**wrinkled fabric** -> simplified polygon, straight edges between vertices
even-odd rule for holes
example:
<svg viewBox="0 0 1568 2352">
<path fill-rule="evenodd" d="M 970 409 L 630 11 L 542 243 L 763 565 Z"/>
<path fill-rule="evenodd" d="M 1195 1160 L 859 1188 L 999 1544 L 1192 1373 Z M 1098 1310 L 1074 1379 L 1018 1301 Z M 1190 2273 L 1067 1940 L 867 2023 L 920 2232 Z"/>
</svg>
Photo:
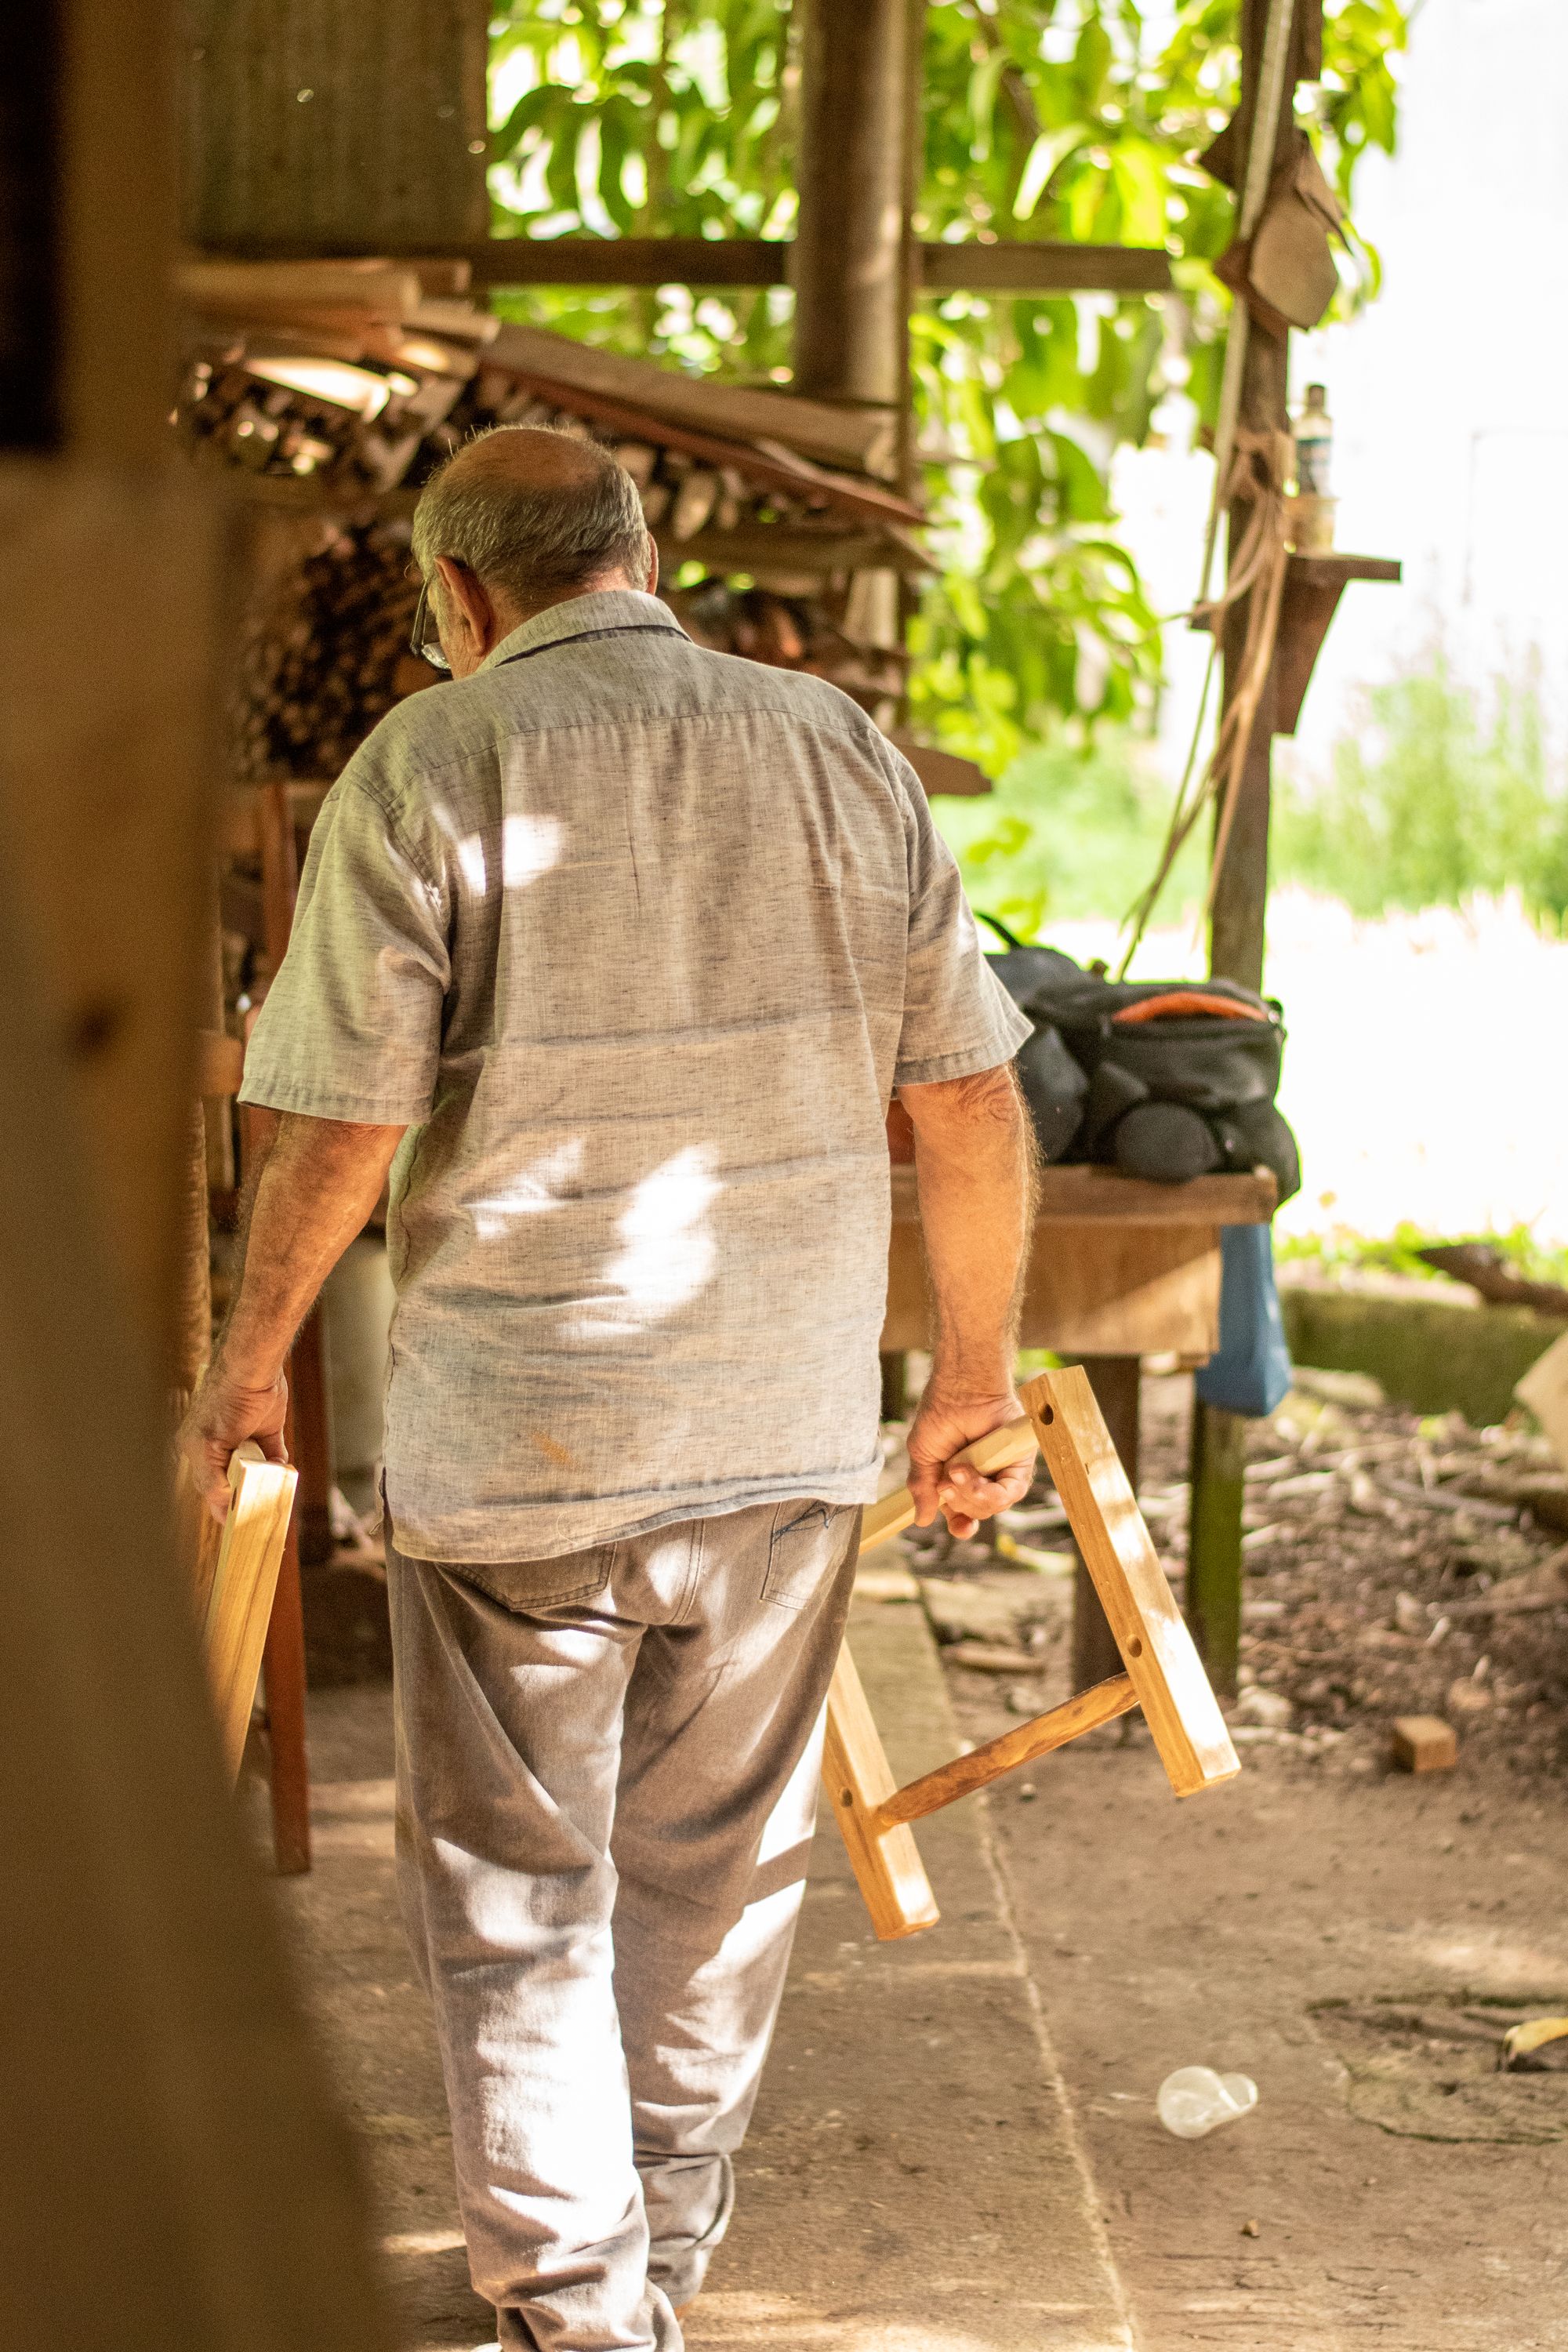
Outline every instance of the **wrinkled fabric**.
<svg viewBox="0 0 1568 2352">
<path fill-rule="evenodd" d="M 695 2296 L 731 2214 L 733 2156 L 746 2130 L 782 1993 L 815 1818 L 824 1706 L 847 1611 L 860 1524 L 858 1511 L 796 1501 L 701 1519 L 559 1559 L 457 1565 L 418 1561 L 387 1550 L 396 1673 L 398 1864 L 406 1928 L 437 2011 L 459 2198 L 475 2289 L 497 2305 L 502 2352 L 679 2352 L 677 2309 Z"/>
<path fill-rule="evenodd" d="M 878 1378 L 890 1207 L 883 1118 L 892 1086 L 963 1076 L 1006 1062 L 1030 1033 L 988 970 L 956 873 L 910 768 L 852 701 L 824 681 L 699 649 L 657 598 L 621 590 L 571 599 L 513 631 L 474 677 L 417 693 L 381 721 L 329 796 L 314 830 L 290 945 L 248 1045 L 242 1100 L 327 1118 L 410 1125 L 393 1168 L 388 1239 L 396 1290 L 385 1444 L 387 1495 L 405 1544 L 423 1559 L 480 1562 L 552 1556 L 705 1514 L 799 1496 L 850 1505 L 875 1492 Z"/>
</svg>

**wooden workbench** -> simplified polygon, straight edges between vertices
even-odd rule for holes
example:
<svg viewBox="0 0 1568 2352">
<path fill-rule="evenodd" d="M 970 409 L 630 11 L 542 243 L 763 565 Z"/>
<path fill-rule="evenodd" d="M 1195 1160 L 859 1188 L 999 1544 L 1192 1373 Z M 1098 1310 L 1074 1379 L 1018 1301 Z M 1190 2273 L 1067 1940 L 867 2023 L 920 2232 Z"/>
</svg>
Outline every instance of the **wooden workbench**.
<svg viewBox="0 0 1568 2352">
<path fill-rule="evenodd" d="M 1142 1356 L 1171 1353 L 1203 1360 L 1217 1347 L 1221 1269 L 1220 1228 L 1269 1223 L 1277 1205 L 1277 1183 L 1269 1171 L 1204 1177 L 1182 1184 L 1158 1184 L 1085 1164 L 1045 1168 L 1021 1318 L 1020 1344 L 1082 1360 L 1134 1490 L 1138 1480 L 1140 1365 Z M 894 1163 L 887 1309 L 880 1346 L 884 1360 L 931 1345 L 931 1312 L 912 1165 Z M 1086 1688 L 1117 1671 L 1118 1652 L 1081 1563 L 1074 1593 L 1073 1687 Z"/>
<path fill-rule="evenodd" d="M 1181 1184 L 1159 1184 L 1085 1164 L 1045 1168 L 1022 1314 L 1020 1345 L 1082 1357 L 1130 1357 L 1168 1352 L 1206 1358 L 1217 1345 L 1220 1275 L 1219 1229 L 1224 1225 L 1268 1223 L 1278 1202 L 1275 1181 L 1268 1172 L 1204 1177 Z M 930 1308 L 912 1166 L 894 1164 L 887 1312 L 879 1348 L 889 1355 L 931 1346 Z"/>
</svg>

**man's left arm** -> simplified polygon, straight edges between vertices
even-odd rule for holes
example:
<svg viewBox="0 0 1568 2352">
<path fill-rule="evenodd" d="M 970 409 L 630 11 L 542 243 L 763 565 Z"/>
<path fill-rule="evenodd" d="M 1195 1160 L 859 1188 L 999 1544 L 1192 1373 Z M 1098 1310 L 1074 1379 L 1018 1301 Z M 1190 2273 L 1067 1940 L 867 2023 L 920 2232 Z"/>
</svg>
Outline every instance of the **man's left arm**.
<svg viewBox="0 0 1568 2352">
<path fill-rule="evenodd" d="M 187 1412 L 179 1444 L 216 1518 L 228 1509 L 228 1459 L 241 1443 L 254 1438 L 271 1460 L 287 1459 L 283 1433 L 287 1406 L 286 1360 L 294 1338 L 330 1273 L 374 1208 L 405 1127 L 399 1125 L 367 1125 L 287 1112 L 279 1117 L 248 1207 L 240 1286 L 212 1363 Z"/>
</svg>

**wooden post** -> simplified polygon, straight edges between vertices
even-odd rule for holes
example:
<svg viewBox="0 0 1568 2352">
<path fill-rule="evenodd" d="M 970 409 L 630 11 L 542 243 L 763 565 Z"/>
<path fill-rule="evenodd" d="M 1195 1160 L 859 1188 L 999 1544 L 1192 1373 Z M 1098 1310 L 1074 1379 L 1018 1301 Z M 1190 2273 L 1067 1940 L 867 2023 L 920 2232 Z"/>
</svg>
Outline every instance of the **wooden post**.
<svg viewBox="0 0 1568 2352">
<path fill-rule="evenodd" d="M 1240 1537 L 1245 1421 L 1194 1400 L 1187 1607 L 1196 1643 L 1216 1687 L 1234 1693 L 1239 1643 L 1242 1585 Z M 1210 928 L 1210 972 L 1260 991 L 1264 971 L 1272 739 L 1275 730 L 1278 664 L 1275 660 L 1263 692 L 1236 802 L 1224 863 L 1216 881 Z M 1240 428 L 1276 434 L 1288 428 L 1288 340 L 1254 319 L 1250 324 L 1238 412 Z M 1242 156 L 1255 135 L 1273 138 L 1277 161 L 1281 160 L 1293 126 L 1293 92 L 1302 54 L 1301 29 L 1311 14 L 1311 0 L 1301 0 L 1294 46 L 1295 68 L 1288 72 L 1278 120 L 1273 126 L 1254 124 L 1268 0 L 1246 0 L 1242 24 Z M 1224 628 L 1224 708 L 1237 693 L 1248 600 L 1244 598 L 1227 611 Z M 1237 503 L 1228 513 L 1229 545 L 1233 554 L 1252 510 Z"/>
<path fill-rule="evenodd" d="M 902 396 L 907 320 L 904 268 L 909 14 L 906 0 L 806 0 L 804 7 L 798 220 L 791 265 L 795 293 L 795 388 L 810 396 L 895 406 Z"/>
<path fill-rule="evenodd" d="M 1189 1625 L 1214 1686 L 1224 1696 L 1235 1695 L 1238 1665 L 1243 1565 L 1241 1546 L 1247 1423 L 1243 1416 L 1194 1401 L 1190 1464 L 1190 1518 L 1186 1610 Z"/>
<path fill-rule="evenodd" d="M 909 472 L 908 311 L 912 284 L 908 224 L 913 79 L 918 63 L 910 51 L 921 18 L 908 0 L 804 0 L 798 223 L 790 267 L 795 293 L 795 382 L 802 394 L 885 408 L 889 427 L 879 456 L 884 470 Z M 898 646 L 904 632 L 899 574 L 881 569 L 854 574 L 842 623 L 847 635 L 869 646 Z M 872 713 L 885 726 L 896 721 L 899 698 L 889 694 Z"/>
<path fill-rule="evenodd" d="M 1134 1495 L 1139 1485 L 1141 1358 L 1108 1356 L 1082 1359 L 1083 1368 Z M 1075 1573 L 1071 1672 L 1074 1693 L 1086 1691 L 1121 1672 L 1121 1654 L 1080 1550 Z"/>
<path fill-rule="evenodd" d="M 6 1993 L 0 2030 L 0 2343 L 41 2347 L 80 2333 L 83 2281 L 112 2281 L 112 2317 L 84 2324 L 132 2352 L 375 2352 L 383 2337 L 354 2168 L 289 1991 L 269 1905 L 237 1832 L 171 1524 L 166 1411 L 184 1182 L 189 1178 L 205 825 L 216 792 L 226 590 L 235 550 L 202 485 L 169 467 L 164 296 L 173 273 L 173 0 L 64 1 L 32 13 L 17 52 L 57 137 L 35 143 L 26 205 L 0 207 L 4 364 L 34 395 L 6 406 L 0 503 L 14 579 L 6 690 L 0 701 L 0 1098 L 20 1109 L 0 1124 L 0 1486 L 6 1499 L 0 1588 L 0 1880 L 6 1895 Z"/>
</svg>

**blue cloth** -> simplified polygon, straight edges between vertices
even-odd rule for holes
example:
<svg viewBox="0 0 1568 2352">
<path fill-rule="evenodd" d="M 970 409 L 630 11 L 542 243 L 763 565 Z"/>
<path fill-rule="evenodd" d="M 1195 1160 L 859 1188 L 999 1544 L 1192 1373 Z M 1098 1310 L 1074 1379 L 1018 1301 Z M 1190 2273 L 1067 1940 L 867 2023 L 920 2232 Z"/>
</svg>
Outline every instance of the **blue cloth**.
<svg viewBox="0 0 1568 2352">
<path fill-rule="evenodd" d="M 1270 1227 L 1260 1225 L 1223 1227 L 1221 1234 L 1223 1266 L 1218 1351 L 1196 1376 L 1196 1393 L 1201 1402 L 1252 1418 L 1271 1414 L 1291 1385 L 1291 1365 L 1274 1274 Z"/>
</svg>

